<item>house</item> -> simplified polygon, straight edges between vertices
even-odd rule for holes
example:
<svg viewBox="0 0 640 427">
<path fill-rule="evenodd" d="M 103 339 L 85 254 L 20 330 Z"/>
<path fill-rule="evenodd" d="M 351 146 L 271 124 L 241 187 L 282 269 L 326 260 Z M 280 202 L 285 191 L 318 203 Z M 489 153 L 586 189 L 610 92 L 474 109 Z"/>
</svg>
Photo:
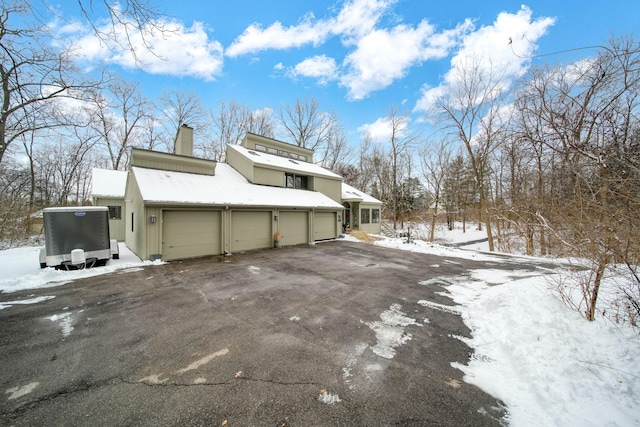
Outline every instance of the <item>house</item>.
<svg viewBox="0 0 640 427">
<path fill-rule="evenodd" d="M 362 209 L 366 210 L 366 230 L 371 233 L 380 233 L 379 215 L 381 202 L 344 184 L 340 176 L 313 163 L 313 151 L 305 148 L 249 133 L 240 145 L 227 145 L 225 163 L 192 157 L 193 131 L 189 126 L 181 126 L 176 139 L 176 154 L 171 154 L 133 148 L 124 194 L 125 241 L 128 247 L 141 258 L 171 260 L 239 252 L 253 249 L 293 245 L 337 238 L 343 232 L 344 214 L 359 216 Z M 105 197 L 94 197 L 96 203 L 116 203 Z"/>
<path fill-rule="evenodd" d="M 375 198 L 343 182 L 341 195 L 344 209 L 345 209 L 344 218 L 345 227 L 349 229 L 357 229 L 362 230 L 370 234 L 380 234 L 381 229 L 380 220 L 382 202 Z"/>
<path fill-rule="evenodd" d="M 124 199 L 126 186 L 127 176 L 127 171 L 119 171 L 100 169 L 95 168 L 92 172 L 92 181 L 93 185 L 92 192 L 94 206 L 107 206 L 109 209 L 109 220 L 110 238 L 119 241 L 125 241 L 125 203 Z"/>
</svg>

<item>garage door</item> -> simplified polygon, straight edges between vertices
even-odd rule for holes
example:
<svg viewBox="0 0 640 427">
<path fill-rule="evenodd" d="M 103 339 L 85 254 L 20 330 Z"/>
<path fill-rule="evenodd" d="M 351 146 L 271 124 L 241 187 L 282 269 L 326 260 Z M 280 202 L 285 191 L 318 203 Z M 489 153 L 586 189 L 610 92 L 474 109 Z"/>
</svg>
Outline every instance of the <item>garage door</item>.
<svg viewBox="0 0 640 427">
<path fill-rule="evenodd" d="M 217 255 L 221 253 L 221 215 L 219 211 L 164 211 L 162 228 L 163 250 L 162 256 L 163 260 L 169 260 L 189 258 L 212 255 Z"/>
<path fill-rule="evenodd" d="M 268 211 L 253 212 L 233 211 L 231 219 L 231 252 L 273 247 L 272 221 L 272 213 Z"/>
<path fill-rule="evenodd" d="M 319 240 L 332 239 L 336 238 L 336 214 L 333 212 L 315 212 L 314 217 L 314 240 Z"/>
<path fill-rule="evenodd" d="M 308 212 L 300 211 L 280 211 L 279 220 L 279 230 L 281 234 L 280 244 L 284 246 L 289 245 L 294 245 L 298 244 L 309 243 L 308 222 Z"/>
</svg>

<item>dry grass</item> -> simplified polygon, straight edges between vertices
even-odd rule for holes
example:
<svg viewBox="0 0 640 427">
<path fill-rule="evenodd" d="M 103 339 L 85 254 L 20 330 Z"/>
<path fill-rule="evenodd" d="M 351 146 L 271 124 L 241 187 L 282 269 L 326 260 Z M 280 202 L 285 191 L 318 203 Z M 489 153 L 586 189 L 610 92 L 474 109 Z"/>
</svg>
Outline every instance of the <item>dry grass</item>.
<svg viewBox="0 0 640 427">
<path fill-rule="evenodd" d="M 374 242 L 375 240 L 372 236 L 365 232 L 360 230 L 355 230 L 350 232 L 350 235 L 360 240 L 370 243 Z"/>
</svg>

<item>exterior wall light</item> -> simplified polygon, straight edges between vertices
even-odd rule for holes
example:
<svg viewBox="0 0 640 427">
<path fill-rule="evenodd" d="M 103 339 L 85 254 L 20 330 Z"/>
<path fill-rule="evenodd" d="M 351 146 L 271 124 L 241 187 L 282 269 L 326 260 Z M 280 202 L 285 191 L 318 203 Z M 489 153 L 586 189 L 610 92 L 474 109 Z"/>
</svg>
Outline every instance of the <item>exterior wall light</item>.
<svg viewBox="0 0 640 427">
<path fill-rule="evenodd" d="M 155 224 L 156 222 L 156 215 L 151 215 L 150 218 L 150 222 L 151 224 Z"/>
</svg>

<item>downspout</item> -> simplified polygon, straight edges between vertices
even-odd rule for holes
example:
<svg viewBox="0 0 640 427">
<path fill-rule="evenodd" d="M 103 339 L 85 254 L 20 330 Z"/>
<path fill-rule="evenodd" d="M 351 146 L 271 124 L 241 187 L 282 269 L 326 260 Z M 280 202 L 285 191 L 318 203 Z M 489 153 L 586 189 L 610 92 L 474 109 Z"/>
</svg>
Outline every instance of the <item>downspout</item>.
<svg viewBox="0 0 640 427">
<path fill-rule="evenodd" d="M 311 243 L 315 241 L 314 231 L 315 231 L 314 227 L 315 211 L 315 207 L 313 207 L 311 211 L 311 213 L 308 223 L 309 221 L 308 234 L 308 238 L 309 243 Z"/>
</svg>

